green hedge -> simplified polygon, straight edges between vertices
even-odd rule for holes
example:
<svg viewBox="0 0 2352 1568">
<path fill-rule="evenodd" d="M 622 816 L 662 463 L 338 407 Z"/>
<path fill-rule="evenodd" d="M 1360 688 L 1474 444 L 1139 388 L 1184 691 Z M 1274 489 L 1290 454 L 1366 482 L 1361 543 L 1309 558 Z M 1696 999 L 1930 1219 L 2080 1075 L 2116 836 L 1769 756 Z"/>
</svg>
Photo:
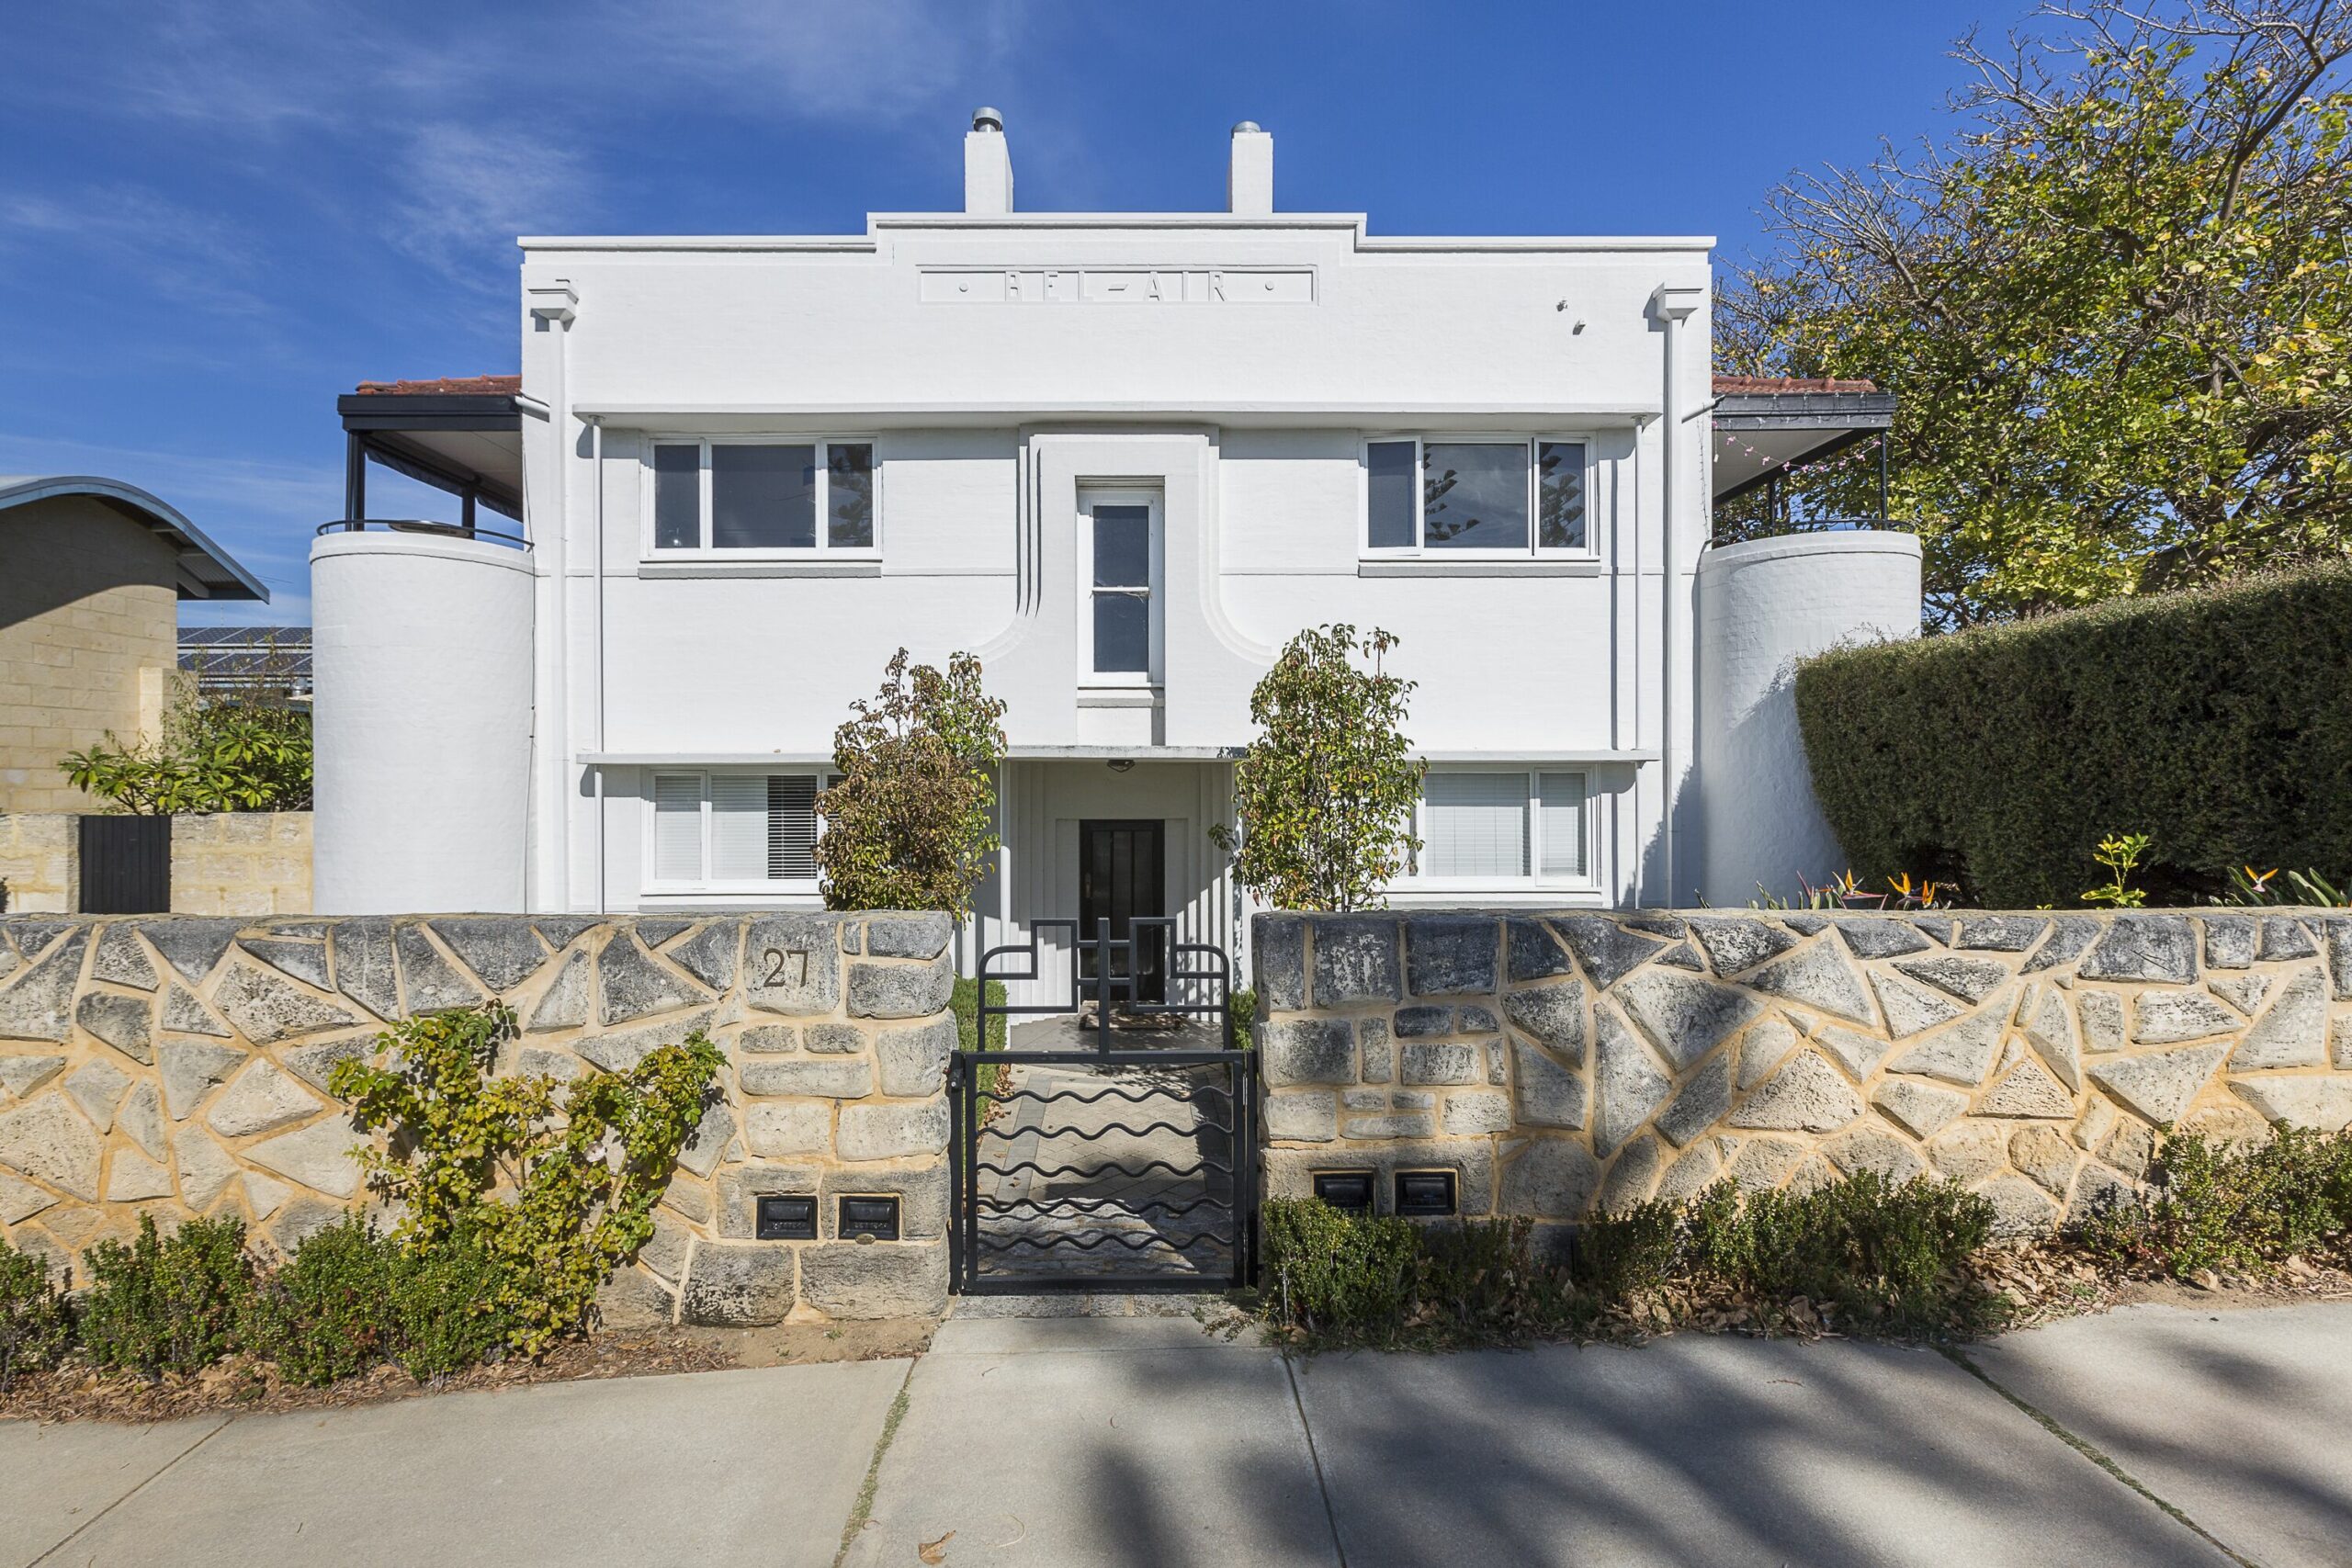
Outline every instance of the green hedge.
<svg viewBox="0 0 2352 1568">
<path fill-rule="evenodd" d="M 1978 907 L 2071 906 L 2104 878 L 2090 852 L 2109 833 L 2145 830 L 2155 839 L 2143 885 L 2158 903 L 2218 892 L 2230 866 L 2313 868 L 2334 877 L 2352 870 L 2352 566 L 2334 565 L 2210 590 L 2125 600 L 2060 615 L 1912 642 L 1833 650 L 1806 662 L 1796 674 L 1795 699 L 1817 797 L 1855 868 L 1872 883 L 1897 871 L 1957 882 Z"/>
</svg>

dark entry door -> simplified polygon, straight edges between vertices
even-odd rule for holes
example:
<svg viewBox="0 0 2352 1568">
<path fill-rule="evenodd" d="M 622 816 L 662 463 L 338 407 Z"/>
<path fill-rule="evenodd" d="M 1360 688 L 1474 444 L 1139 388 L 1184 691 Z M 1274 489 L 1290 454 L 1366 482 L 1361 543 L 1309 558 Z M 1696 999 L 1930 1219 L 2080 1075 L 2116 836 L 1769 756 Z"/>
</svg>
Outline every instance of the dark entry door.
<svg viewBox="0 0 2352 1568">
<path fill-rule="evenodd" d="M 1164 915 L 1164 824 L 1159 820 L 1089 820 L 1080 823 L 1080 917 L 1081 940 L 1091 940 L 1100 920 L 1108 919 L 1114 941 L 1129 940 L 1133 918 Z M 1133 964 L 1137 999 L 1157 1002 L 1165 1000 L 1165 956 L 1157 948 L 1163 936 L 1159 929 L 1146 928 L 1144 951 L 1112 956 L 1114 975 L 1125 976 Z M 1093 979 L 1093 954 L 1081 947 L 1083 978 Z"/>
</svg>

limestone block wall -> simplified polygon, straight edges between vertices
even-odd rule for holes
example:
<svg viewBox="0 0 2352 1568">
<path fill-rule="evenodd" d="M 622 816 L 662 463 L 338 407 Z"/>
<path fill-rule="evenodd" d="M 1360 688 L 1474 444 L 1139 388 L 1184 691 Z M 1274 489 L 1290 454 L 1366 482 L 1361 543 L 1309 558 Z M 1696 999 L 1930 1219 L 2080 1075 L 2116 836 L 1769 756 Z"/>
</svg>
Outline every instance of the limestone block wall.
<svg viewBox="0 0 2352 1568">
<path fill-rule="evenodd" d="M 173 818 L 171 874 L 173 913 L 254 917 L 309 913 L 311 906 L 311 814 L 308 812 L 184 814 Z M 45 812 L 0 814 L 0 878 L 8 882 L 7 913 L 61 913 L 75 911 L 79 901 L 78 815 Z"/>
<path fill-rule="evenodd" d="M 6 883 L 6 911 L 21 913 L 61 913 L 71 909 L 78 896 L 78 844 L 76 817 L 69 813 L 0 813 L 0 882 Z"/>
<path fill-rule="evenodd" d="M 236 1214 L 263 1244 L 285 1249 L 366 1199 L 347 1112 L 324 1091 L 334 1064 L 365 1050 L 390 1021 L 499 997 L 519 1018 L 501 1069 L 571 1077 L 626 1067 L 698 1026 L 727 1054 L 718 1098 L 683 1154 L 643 1254 L 606 1292 L 605 1322 L 762 1324 L 798 1316 L 871 1317 L 938 1312 L 945 1299 L 948 1118 L 944 1070 L 955 1043 L 948 920 L 935 915 L 798 913 L 695 919 L 446 916 L 295 919 L 163 917 L 0 919 L 0 1231 L 12 1245 L 72 1267 L 93 1242 L 132 1231 L 140 1215 Z M 816 1196 L 819 1235 L 804 1242 L 756 1239 L 757 1199 L 767 1194 Z M 841 1197 L 899 1197 L 901 1240 L 863 1242 L 840 1235 Z"/>
<path fill-rule="evenodd" d="M 1858 1170 L 1947 1176 L 1987 1195 L 2010 1234 L 2040 1233 L 2143 1179 L 2159 1126 L 2177 1122 L 2226 1136 L 2259 1135 L 2273 1122 L 2335 1129 L 2352 1122 L 2352 911 L 1919 914 L 1433 912 L 1258 917 L 1256 941 L 1268 1193 L 1304 1197 L 1320 1170 L 1376 1169 L 1375 1204 L 1389 1210 L 1396 1170 L 1453 1169 L 1464 1214 L 1530 1216 L 1549 1226 L 1656 1195 L 1684 1199 L 1725 1176 L 1755 1188 L 1815 1183 Z"/>
<path fill-rule="evenodd" d="M 174 818 L 171 866 L 173 912 L 176 913 L 253 917 L 310 913 L 311 907 L 311 813 L 300 812 L 185 815 Z"/>
</svg>

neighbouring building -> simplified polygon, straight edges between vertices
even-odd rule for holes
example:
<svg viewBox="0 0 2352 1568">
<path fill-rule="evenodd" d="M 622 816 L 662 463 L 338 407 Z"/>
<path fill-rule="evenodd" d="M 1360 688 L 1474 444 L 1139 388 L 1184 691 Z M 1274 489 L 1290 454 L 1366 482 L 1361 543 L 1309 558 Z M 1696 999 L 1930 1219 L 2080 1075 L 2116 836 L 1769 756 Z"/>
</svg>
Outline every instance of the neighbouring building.
<svg viewBox="0 0 2352 1568">
<path fill-rule="evenodd" d="M 100 742 L 109 731 L 127 741 L 156 732 L 176 658 L 176 619 L 181 601 L 267 601 L 267 589 L 177 511 L 149 492 L 113 479 L 84 476 L 0 477 L 0 814 L 99 810 L 103 805 L 71 785 L 57 764 L 62 757 Z"/>
<path fill-rule="evenodd" d="M 1247 905 L 1208 829 L 1227 821 L 1252 687 L 1299 628 L 1336 620 L 1398 634 L 1394 668 L 1416 682 L 1410 734 L 1430 762 L 1417 864 L 1390 892 L 1396 905 L 1608 907 L 1747 900 L 1756 881 L 1831 871 L 1837 852 L 1810 797 L 1785 689 L 1789 659 L 1842 638 L 1917 631 L 1919 556 L 1911 536 L 1863 526 L 1710 549 L 1713 502 L 1886 429 L 1893 400 L 1864 384 L 1720 381 L 1711 376 L 1709 239 L 1383 237 L 1360 215 L 1278 212 L 1269 134 L 1236 127 L 1223 213 L 1021 213 L 1001 121 L 982 110 L 966 139 L 964 211 L 874 215 L 859 235 L 523 239 L 521 376 L 367 384 L 339 403 L 350 445 L 348 515 L 313 547 L 318 728 L 317 908 L 329 913 L 467 908 L 581 911 L 809 907 L 820 902 L 813 850 L 834 730 L 901 644 L 927 662 L 969 649 L 1009 708 L 1001 856 L 963 942 L 994 943 L 1046 917 L 1176 916 L 1187 938 L 1238 947 Z M 368 468 L 380 463 L 463 498 L 458 525 L 368 518 Z"/>
<path fill-rule="evenodd" d="M 298 703 L 309 702 L 311 685 L 311 628 L 306 626 L 221 626 L 182 627 L 178 635 L 177 669 L 200 696 L 209 698 L 285 697 Z"/>
</svg>

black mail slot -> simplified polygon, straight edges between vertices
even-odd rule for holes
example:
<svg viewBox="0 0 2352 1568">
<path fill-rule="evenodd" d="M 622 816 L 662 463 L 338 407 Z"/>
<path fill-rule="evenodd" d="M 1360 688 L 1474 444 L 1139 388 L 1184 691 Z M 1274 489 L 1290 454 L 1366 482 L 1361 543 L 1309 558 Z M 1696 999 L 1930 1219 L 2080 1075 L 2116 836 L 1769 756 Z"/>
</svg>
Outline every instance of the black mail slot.
<svg viewBox="0 0 2352 1568">
<path fill-rule="evenodd" d="M 1456 1211 L 1456 1172 L 1442 1171 L 1396 1172 L 1395 1179 L 1395 1213 L 1405 1216 L 1431 1216 L 1453 1215 Z"/>
<path fill-rule="evenodd" d="M 1316 1173 L 1312 1179 L 1314 1196 L 1332 1208 L 1350 1213 L 1369 1213 L 1373 1206 L 1374 1181 L 1373 1173 L 1367 1171 Z"/>
<path fill-rule="evenodd" d="M 812 1196 L 762 1195 L 757 1198 L 755 1235 L 759 1239 L 795 1240 L 812 1240 L 817 1238 L 817 1199 Z"/>
<path fill-rule="evenodd" d="M 896 1196 L 842 1196 L 840 1201 L 838 1215 L 838 1234 L 842 1238 L 862 1240 L 869 1238 L 879 1241 L 899 1239 L 900 1200 Z"/>
</svg>

